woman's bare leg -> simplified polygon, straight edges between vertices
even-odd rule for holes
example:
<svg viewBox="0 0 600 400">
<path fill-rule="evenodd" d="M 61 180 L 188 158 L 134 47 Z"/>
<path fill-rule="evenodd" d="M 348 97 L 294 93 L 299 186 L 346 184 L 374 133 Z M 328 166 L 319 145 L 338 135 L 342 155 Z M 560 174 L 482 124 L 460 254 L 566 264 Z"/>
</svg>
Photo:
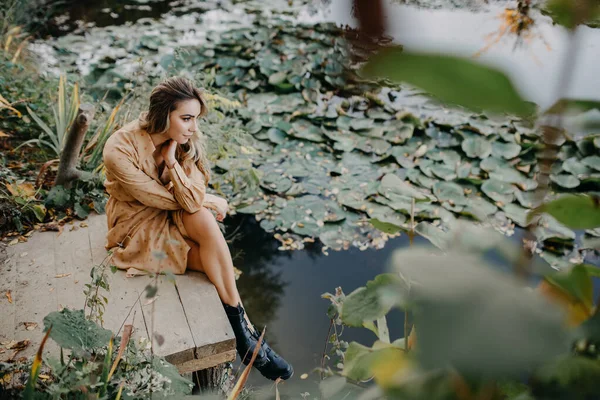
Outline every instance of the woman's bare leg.
<svg viewBox="0 0 600 400">
<path fill-rule="evenodd" d="M 222 302 L 230 306 L 237 307 L 241 300 L 237 289 L 231 256 L 225 240 L 212 213 L 203 207 L 201 210 L 193 214 L 184 213 L 182 219 L 191 241 L 186 239 L 191 248 L 188 258 L 188 268 L 204 272 L 216 288 Z M 229 313 L 226 308 L 227 317 L 232 325 L 236 339 L 236 349 L 245 364 L 249 363 L 248 355 L 255 351 L 259 354 L 254 365 L 267 379 L 289 379 L 293 374 L 293 367 L 270 348 L 265 341 L 256 350 L 257 342 L 257 333 L 244 310 L 237 310 L 233 313 Z M 241 314 L 247 323 L 242 323 Z"/>
<path fill-rule="evenodd" d="M 222 302 L 232 306 L 237 306 L 241 301 L 237 288 L 231 255 L 228 246 L 212 213 L 207 209 L 203 207 L 200 211 L 192 214 L 185 212 L 183 214 L 183 222 L 186 230 L 191 239 L 197 244 L 197 258 L 193 253 L 188 258 L 188 266 L 195 270 L 199 270 L 205 273 L 209 279 L 215 286 Z M 196 249 L 196 247 L 192 247 L 191 252 Z M 198 259 L 200 262 L 193 262 Z M 195 263 L 191 267 L 190 263 Z"/>
</svg>

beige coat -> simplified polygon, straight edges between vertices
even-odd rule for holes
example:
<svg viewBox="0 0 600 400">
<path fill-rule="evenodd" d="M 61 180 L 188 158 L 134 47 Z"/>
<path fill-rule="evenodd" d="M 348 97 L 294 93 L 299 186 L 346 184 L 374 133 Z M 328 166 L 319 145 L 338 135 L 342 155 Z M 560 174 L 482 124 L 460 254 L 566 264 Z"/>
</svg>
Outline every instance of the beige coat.
<svg viewBox="0 0 600 400">
<path fill-rule="evenodd" d="M 105 187 L 110 196 L 106 206 L 108 230 L 105 248 L 113 252 L 111 264 L 119 268 L 128 270 L 128 276 L 139 274 L 168 270 L 176 274 L 183 274 L 186 268 L 189 246 L 183 238 L 189 238 L 182 221 L 182 214 L 186 211 L 192 214 L 203 207 L 214 208 L 212 204 L 203 204 L 205 195 L 205 177 L 192 160 L 181 165 L 177 162 L 172 170 L 165 166 L 161 178 L 153 154 L 155 147 L 148 133 L 140 127 L 137 120 L 126 125 L 111 136 L 107 141 L 103 150 L 103 158 L 106 171 Z"/>
</svg>

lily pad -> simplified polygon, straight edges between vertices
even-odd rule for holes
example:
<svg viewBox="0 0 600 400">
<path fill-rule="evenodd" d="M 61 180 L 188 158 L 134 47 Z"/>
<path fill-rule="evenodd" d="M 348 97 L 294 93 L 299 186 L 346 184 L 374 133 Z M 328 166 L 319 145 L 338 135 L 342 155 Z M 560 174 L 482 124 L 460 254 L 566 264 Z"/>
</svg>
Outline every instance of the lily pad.
<svg viewBox="0 0 600 400">
<path fill-rule="evenodd" d="M 323 142 L 324 139 L 321 133 L 321 129 L 310 122 L 306 120 L 299 120 L 292 123 L 292 130 L 287 133 L 294 137 L 311 141 L 316 142 Z"/>
<path fill-rule="evenodd" d="M 433 192 L 434 194 L 440 202 L 449 202 L 454 205 L 466 205 L 468 202 L 463 189 L 460 185 L 450 182 L 437 182 L 433 187 Z"/>
<path fill-rule="evenodd" d="M 592 173 L 592 169 L 589 168 L 584 164 L 576 157 L 571 157 L 564 161 L 561 165 L 563 170 L 572 174 L 577 178 L 581 178 L 582 176 L 586 176 Z"/>
<path fill-rule="evenodd" d="M 451 236 L 450 233 L 444 231 L 437 227 L 436 227 L 429 223 L 425 222 L 419 222 L 415 227 L 415 232 L 429 240 L 433 245 L 443 250 L 447 249 L 451 240 Z"/>
<path fill-rule="evenodd" d="M 270 141 L 276 144 L 278 144 L 283 143 L 286 139 L 287 136 L 285 132 L 279 129 L 275 128 L 270 128 L 267 132 L 267 136 Z"/>
<path fill-rule="evenodd" d="M 496 201 L 498 201 L 504 204 L 508 204 L 512 202 L 514 198 L 515 188 L 509 183 L 494 179 L 489 179 L 483 183 L 481 189 L 487 196 Z"/>
<path fill-rule="evenodd" d="M 246 205 L 241 205 L 243 206 L 236 208 L 236 212 L 244 214 L 257 214 L 267 209 L 269 205 L 266 201 L 262 199 Z"/>
<path fill-rule="evenodd" d="M 515 204 L 511 203 L 503 206 L 503 210 L 507 216 L 509 218 L 513 221 L 518 225 L 522 227 L 527 227 L 527 220 L 528 210 Z"/>
<path fill-rule="evenodd" d="M 403 181 L 401 178 L 394 174 L 386 174 L 382 179 L 379 187 L 378 192 L 385 196 L 389 198 L 390 195 L 396 195 L 403 196 L 409 199 L 413 198 L 418 201 L 424 201 L 428 200 L 427 195 L 423 193 L 409 184 Z"/>
<path fill-rule="evenodd" d="M 394 126 L 394 128 L 389 130 L 384 134 L 383 138 L 391 143 L 396 144 L 400 144 L 413 137 L 415 126 L 410 124 L 403 124 L 398 127 Z"/>
<path fill-rule="evenodd" d="M 583 158 L 581 161 L 583 164 L 589 167 L 598 171 L 600 171 L 600 156 L 588 156 L 590 157 Z"/>
<path fill-rule="evenodd" d="M 492 153 L 496 156 L 502 157 L 506 159 L 510 159 L 514 158 L 518 156 L 521 150 L 521 148 L 518 144 L 514 143 L 508 143 L 494 142 L 492 145 Z"/>
<path fill-rule="evenodd" d="M 445 164 L 440 164 L 433 166 L 432 169 L 433 174 L 442 179 L 446 181 L 451 181 L 456 179 L 457 177 L 456 169 L 452 168 Z"/>
<path fill-rule="evenodd" d="M 471 216 L 476 219 L 480 221 L 485 221 L 498 210 L 498 207 L 481 197 L 472 197 L 468 199 L 468 203 L 464 207 L 461 213 L 467 215 Z"/>
<path fill-rule="evenodd" d="M 558 175 L 550 175 L 550 179 L 555 183 L 560 186 L 564 188 L 572 189 L 575 188 L 580 185 L 581 181 L 574 176 L 569 174 L 560 174 Z"/>
<path fill-rule="evenodd" d="M 461 147 L 468 157 L 473 158 L 481 158 L 483 159 L 489 156 L 492 152 L 492 147 L 491 143 L 487 140 L 478 136 L 473 138 L 468 138 L 463 141 Z"/>
</svg>

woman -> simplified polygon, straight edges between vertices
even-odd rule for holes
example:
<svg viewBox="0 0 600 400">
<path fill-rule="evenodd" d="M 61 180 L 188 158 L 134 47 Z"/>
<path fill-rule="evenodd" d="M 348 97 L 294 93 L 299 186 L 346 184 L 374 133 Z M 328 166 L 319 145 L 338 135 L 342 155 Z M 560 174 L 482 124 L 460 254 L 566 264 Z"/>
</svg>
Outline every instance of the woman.
<svg viewBox="0 0 600 400">
<path fill-rule="evenodd" d="M 106 170 L 105 186 L 110 196 L 106 208 L 108 227 L 106 250 L 113 250 L 113 262 L 119 269 L 126 269 L 129 275 L 168 270 L 176 274 L 183 274 L 187 268 L 205 273 L 216 288 L 236 337 L 236 348 L 244 364 L 248 364 L 259 336 L 245 314 L 236 285 L 232 260 L 227 244 L 210 209 L 216 212 L 216 220 L 223 221 L 229 208 L 226 199 L 205 192 L 210 175 L 201 136 L 197 129 L 197 119 L 207 114 L 206 103 L 200 91 L 184 78 L 173 77 L 156 86 L 150 96 L 149 110 L 113 134 L 107 141 L 103 150 L 103 157 Z M 273 380 L 278 378 L 287 379 L 293 375 L 293 368 L 263 341 L 253 365 L 266 377 Z"/>
</svg>

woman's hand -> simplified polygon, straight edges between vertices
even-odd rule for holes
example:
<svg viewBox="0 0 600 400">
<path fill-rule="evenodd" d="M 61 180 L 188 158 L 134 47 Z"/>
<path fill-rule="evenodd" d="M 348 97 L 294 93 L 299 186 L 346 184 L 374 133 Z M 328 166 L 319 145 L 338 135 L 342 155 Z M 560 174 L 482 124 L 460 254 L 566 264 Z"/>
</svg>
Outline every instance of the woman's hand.
<svg viewBox="0 0 600 400">
<path fill-rule="evenodd" d="M 223 198 L 215 195 L 207 194 L 205 198 L 205 201 L 210 204 L 213 209 L 217 212 L 216 220 L 220 222 L 226 217 L 228 209 L 228 202 Z"/>
<path fill-rule="evenodd" d="M 175 153 L 177 145 L 177 142 L 171 139 L 162 145 L 160 152 L 168 168 L 172 168 L 176 162 Z"/>
</svg>

